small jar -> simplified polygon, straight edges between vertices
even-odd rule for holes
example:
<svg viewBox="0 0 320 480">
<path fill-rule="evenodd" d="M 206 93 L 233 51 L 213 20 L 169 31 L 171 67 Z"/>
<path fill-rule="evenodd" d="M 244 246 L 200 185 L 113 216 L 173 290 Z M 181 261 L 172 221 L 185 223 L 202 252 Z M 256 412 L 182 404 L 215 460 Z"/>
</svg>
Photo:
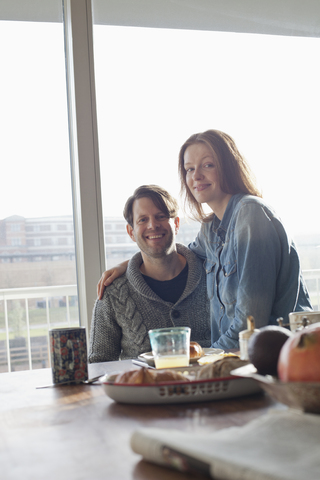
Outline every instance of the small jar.
<svg viewBox="0 0 320 480">
<path fill-rule="evenodd" d="M 253 316 L 248 316 L 247 319 L 247 329 L 240 332 L 239 335 L 240 355 L 240 359 L 243 360 L 249 360 L 248 351 L 248 342 L 250 338 L 254 333 L 260 331 L 257 329 L 255 329 L 255 321 Z"/>
</svg>

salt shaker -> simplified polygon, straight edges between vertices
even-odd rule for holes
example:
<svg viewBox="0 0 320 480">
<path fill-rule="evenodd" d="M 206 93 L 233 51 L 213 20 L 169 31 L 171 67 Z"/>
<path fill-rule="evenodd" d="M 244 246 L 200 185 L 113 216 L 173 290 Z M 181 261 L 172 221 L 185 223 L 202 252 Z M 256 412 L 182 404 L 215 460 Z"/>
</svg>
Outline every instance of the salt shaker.
<svg viewBox="0 0 320 480">
<path fill-rule="evenodd" d="M 247 329 L 242 331 L 239 333 L 240 355 L 241 360 L 249 360 L 248 353 L 248 343 L 249 339 L 254 333 L 260 331 L 257 329 L 255 329 L 255 321 L 253 316 L 248 316 L 247 319 Z"/>
</svg>

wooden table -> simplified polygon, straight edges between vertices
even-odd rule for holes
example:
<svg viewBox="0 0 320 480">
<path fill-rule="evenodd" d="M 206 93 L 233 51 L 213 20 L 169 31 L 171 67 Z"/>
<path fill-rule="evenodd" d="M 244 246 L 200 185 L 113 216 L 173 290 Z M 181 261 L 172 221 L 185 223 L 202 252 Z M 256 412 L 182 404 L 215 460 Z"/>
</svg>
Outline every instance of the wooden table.
<svg viewBox="0 0 320 480">
<path fill-rule="evenodd" d="M 37 370 L 0 374 L 0 477 L 4 480 L 132 480 L 174 480 L 191 479 L 188 475 L 145 462 L 131 450 L 129 442 L 132 432 L 141 427 L 173 428 L 188 432 L 209 432 L 236 425 L 243 425 L 266 412 L 270 407 L 282 409 L 284 407 L 263 394 L 259 394 L 235 399 L 201 403 L 148 406 L 117 404 L 107 397 L 101 385 L 67 385 L 51 388 L 36 389 L 37 386 L 50 384 L 52 380 L 50 368 Z M 135 368 L 130 360 L 119 362 L 112 362 L 89 365 L 89 377 L 108 372 L 126 370 Z M 200 475 L 192 478 L 207 478 Z"/>
</svg>

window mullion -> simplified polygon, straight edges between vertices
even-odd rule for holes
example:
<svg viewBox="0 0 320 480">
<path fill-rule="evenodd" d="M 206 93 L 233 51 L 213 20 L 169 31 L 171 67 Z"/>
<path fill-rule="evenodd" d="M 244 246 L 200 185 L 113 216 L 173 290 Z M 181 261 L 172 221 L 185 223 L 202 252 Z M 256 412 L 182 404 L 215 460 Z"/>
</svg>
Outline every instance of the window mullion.
<svg viewBox="0 0 320 480">
<path fill-rule="evenodd" d="M 67 81 L 71 165 L 77 268 L 77 276 L 80 319 L 80 324 L 87 327 L 87 336 L 90 326 L 92 309 L 96 296 L 96 284 L 105 268 L 105 258 L 99 160 L 94 73 L 91 0 L 63 0 L 65 32 Z"/>
</svg>

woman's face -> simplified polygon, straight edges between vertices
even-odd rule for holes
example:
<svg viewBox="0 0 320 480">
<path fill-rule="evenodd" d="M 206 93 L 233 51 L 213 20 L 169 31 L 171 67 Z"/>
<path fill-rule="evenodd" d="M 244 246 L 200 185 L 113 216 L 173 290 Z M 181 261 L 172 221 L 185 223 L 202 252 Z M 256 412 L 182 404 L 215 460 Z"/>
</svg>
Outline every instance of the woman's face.
<svg viewBox="0 0 320 480">
<path fill-rule="evenodd" d="M 216 154 L 212 151 L 203 143 L 198 143 L 188 146 L 184 155 L 184 167 L 186 171 L 186 181 L 187 185 L 195 199 L 200 203 L 207 203 L 214 212 L 218 214 L 217 209 L 219 211 L 221 204 L 225 204 L 225 201 L 232 197 L 221 190 L 219 177 L 217 169 L 218 159 Z"/>
</svg>

